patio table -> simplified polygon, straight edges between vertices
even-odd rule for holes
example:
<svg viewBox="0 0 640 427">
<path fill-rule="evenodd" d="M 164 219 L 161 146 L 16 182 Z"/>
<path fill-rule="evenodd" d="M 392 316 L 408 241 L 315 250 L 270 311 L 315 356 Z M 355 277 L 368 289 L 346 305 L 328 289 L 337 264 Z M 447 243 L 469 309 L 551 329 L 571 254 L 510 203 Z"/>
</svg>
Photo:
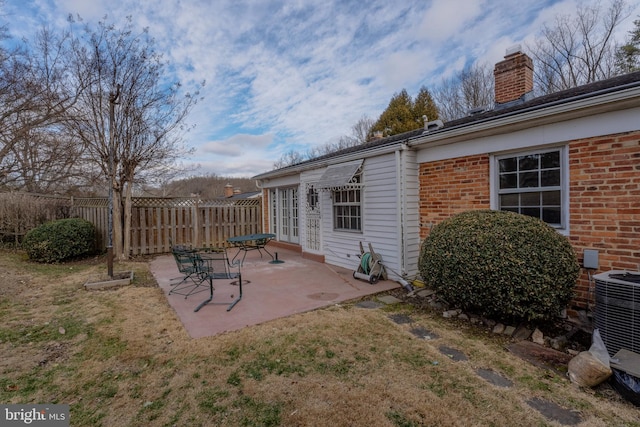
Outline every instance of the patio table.
<svg viewBox="0 0 640 427">
<path fill-rule="evenodd" d="M 255 234 L 245 235 L 228 238 L 227 241 L 236 247 L 238 247 L 238 251 L 233 258 L 232 263 L 242 251 L 244 253 L 241 264 L 242 265 L 248 251 L 254 250 L 258 250 L 262 259 L 262 249 L 274 260 L 274 256 L 266 249 L 266 245 L 277 236 L 275 234 L 267 233 L 259 233 Z"/>
</svg>

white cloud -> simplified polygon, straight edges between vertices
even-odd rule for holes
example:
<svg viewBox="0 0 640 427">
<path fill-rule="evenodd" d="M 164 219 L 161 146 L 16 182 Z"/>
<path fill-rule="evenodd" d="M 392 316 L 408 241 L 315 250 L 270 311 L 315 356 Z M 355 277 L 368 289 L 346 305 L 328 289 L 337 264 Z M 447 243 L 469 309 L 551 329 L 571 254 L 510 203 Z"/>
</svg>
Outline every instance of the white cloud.
<svg viewBox="0 0 640 427">
<path fill-rule="evenodd" d="M 225 140 L 205 142 L 201 147 L 202 152 L 210 154 L 224 155 L 232 157 L 238 157 L 252 150 L 262 150 L 269 146 L 273 140 L 273 135 L 259 135 L 237 134 Z"/>
<path fill-rule="evenodd" d="M 83 20 L 92 21 L 90 20 L 102 19 L 104 16 L 109 14 L 110 10 L 106 2 L 104 3 L 94 1 L 80 0 L 57 0 L 56 3 L 55 9 L 67 14 L 72 13 L 74 16 L 79 15 Z"/>
<path fill-rule="evenodd" d="M 351 126 L 364 114 L 376 119 L 393 95 L 404 88 L 413 96 L 422 84 L 433 90 L 442 80 L 475 61 L 491 66 L 502 59 L 507 48 L 514 44 L 529 41 L 545 22 L 551 22 L 557 13 L 574 13 L 577 0 L 447 0 L 390 2 L 386 0 L 373 0 L 366 2 L 339 0 L 265 0 L 255 1 L 221 0 L 115 0 L 108 1 L 58 0 L 7 0 L 6 9 L 11 13 L 9 30 L 22 36 L 46 23 L 63 27 L 68 13 L 79 13 L 88 24 L 107 15 L 116 24 L 129 14 L 140 28 L 147 27 L 180 81 L 187 87 L 193 82 L 208 81 L 203 90 L 204 101 L 197 105 L 187 121 L 197 126 L 186 136 L 188 145 L 195 147 L 197 155 L 191 160 L 199 162 L 203 169 L 220 175 L 249 176 L 269 170 L 283 152 L 294 149 L 305 152 L 307 148 L 325 143 L 350 132 Z M 640 10 L 640 1 L 632 2 L 637 14 L 626 22 L 629 29 Z"/>
<path fill-rule="evenodd" d="M 421 37 L 434 43 L 442 43 L 451 38 L 455 38 L 459 33 L 463 31 L 466 23 L 475 18 L 480 14 L 483 8 L 483 1 L 475 0 L 434 0 L 423 17 L 420 29 L 420 35 Z"/>
</svg>

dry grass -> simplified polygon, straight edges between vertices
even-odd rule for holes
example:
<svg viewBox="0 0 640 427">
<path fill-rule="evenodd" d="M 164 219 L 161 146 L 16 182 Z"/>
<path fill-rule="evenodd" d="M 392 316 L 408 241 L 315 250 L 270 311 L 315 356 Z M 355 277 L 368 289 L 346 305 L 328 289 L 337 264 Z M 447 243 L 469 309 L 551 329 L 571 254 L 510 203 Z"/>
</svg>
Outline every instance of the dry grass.
<svg viewBox="0 0 640 427">
<path fill-rule="evenodd" d="M 465 330 L 439 318 L 404 305 L 389 309 L 364 310 L 349 304 L 297 315 L 227 334 L 194 340 L 189 338 L 142 261 L 117 267 L 136 271 L 134 286 L 108 291 L 87 292 L 81 288 L 87 278 L 103 270 L 102 263 L 42 267 L 25 262 L 20 255 L 0 252 L 0 373 L 0 401 L 7 403 L 70 403 L 73 426 L 255 426 L 468 426 L 559 425 L 527 406 L 526 400 L 540 396 L 581 414 L 584 426 L 640 426 L 640 411 L 601 387 L 598 391 L 576 389 L 563 377 L 535 367 L 504 351 L 505 342 Z M 492 386 L 474 372 L 479 368 L 493 369 L 515 383 L 510 389 Z M 437 350 L 442 345 L 458 349 L 466 354 L 469 361 L 455 362 Z M 436 333 L 441 337 L 430 341 L 416 338 L 409 330 L 417 325 Z M 389 310 L 399 310 L 413 319 L 412 325 L 392 322 Z"/>
</svg>

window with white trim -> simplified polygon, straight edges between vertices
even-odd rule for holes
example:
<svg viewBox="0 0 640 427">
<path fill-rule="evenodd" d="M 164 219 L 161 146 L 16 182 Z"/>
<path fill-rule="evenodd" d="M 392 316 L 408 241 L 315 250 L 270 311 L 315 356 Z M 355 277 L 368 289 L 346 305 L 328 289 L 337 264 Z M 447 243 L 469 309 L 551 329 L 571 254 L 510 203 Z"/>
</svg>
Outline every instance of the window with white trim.
<svg viewBox="0 0 640 427">
<path fill-rule="evenodd" d="M 539 151 L 506 155 L 495 157 L 496 184 L 497 210 L 510 211 L 538 218 L 558 229 L 566 228 L 566 217 L 568 209 L 568 198 L 564 188 L 565 174 L 568 167 L 564 148 L 556 148 L 549 150 Z"/>
<path fill-rule="evenodd" d="M 359 172 L 353 176 L 348 184 L 340 188 L 332 189 L 334 230 L 358 231 L 362 231 L 362 219 L 361 190 L 360 186 L 361 180 L 361 173 Z"/>
</svg>

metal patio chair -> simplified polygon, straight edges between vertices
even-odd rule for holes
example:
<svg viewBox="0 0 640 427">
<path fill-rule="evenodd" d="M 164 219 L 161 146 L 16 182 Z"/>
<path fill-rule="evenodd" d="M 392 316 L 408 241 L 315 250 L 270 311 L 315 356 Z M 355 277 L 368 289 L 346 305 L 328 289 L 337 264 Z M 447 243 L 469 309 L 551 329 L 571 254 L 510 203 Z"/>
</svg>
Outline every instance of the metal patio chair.
<svg viewBox="0 0 640 427">
<path fill-rule="evenodd" d="M 200 273 L 204 280 L 208 280 L 210 294 L 209 298 L 198 305 L 194 311 L 197 312 L 204 306 L 210 303 L 213 299 L 214 288 L 213 283 L 214 280 L 235 280 L 232 284 L 238 284 L 238 296 L 231 302 L 226 311 L 230 311 L 242 298 L 242 288 L 241 261 L 231 262 L 225 248 L 211 248 L 197 253 L 196 257 L 202 262 L 197 264 L 202 269 Z"/>
<path fill-rule="evenodd" d="M 205 268 L 202 260 L 197 257 L 197 251 L 178 246 L 172 247 L 172 253 L 179 271 L 184 276 L 172 279 L 170 284 L 171 288 L 169 294 L 183 295 L 186 299 L 188 296 L 208 290 L 204 281 L 206 280 L 205 273 Z"/>
</svg>

